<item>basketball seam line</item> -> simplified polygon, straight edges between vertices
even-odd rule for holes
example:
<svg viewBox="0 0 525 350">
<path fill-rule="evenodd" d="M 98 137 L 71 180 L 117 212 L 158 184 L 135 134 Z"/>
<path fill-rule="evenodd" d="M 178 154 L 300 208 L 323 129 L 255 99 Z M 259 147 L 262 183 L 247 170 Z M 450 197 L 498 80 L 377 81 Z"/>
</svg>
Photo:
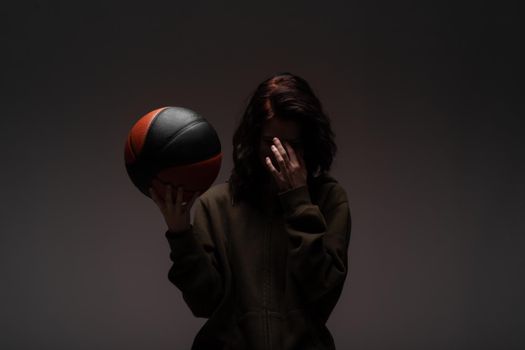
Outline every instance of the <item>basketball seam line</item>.
<svg viewBox="0 0 525 350">
<path fill-rule="evenodd" d="M 176 132 L 169 140 L 165 146 L 159 151 L 162 152 L 166 149 L 175 141 L 177 137 L 179 137 L 181 133 L 190 128 L 200 123 L 204 123 L 206 121 L 200 120 L 196 120 L 188 124 L 181 129 Z"/>
</svg>

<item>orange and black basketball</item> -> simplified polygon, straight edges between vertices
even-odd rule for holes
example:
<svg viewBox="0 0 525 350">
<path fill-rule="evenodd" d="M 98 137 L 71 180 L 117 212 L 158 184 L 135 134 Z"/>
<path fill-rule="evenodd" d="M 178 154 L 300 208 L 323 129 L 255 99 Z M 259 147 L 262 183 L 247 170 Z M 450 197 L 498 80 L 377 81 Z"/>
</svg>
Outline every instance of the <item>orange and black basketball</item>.
<svg viewBox="0 0 525 350">
<path fill-rule="evenodd" d="M 125 146 L 124 156 L 127 172 L 132 182 L 143 194 L 150 197 L 148 189 L 151 185 L 163 199 L 165 192 L 165 185 L 171 184 L 176 196 L 176 188 L 181 184 L 184 188 L 183 201 L 189 201 L 195 191 L 205 192 L 213 183 L 218 175 L 221 166 L 222 154 L 220 141 L 214 128 L 204 117 L 189 109 L 181 107 L 162 107 L 149 112 L 138 120 L 129 131 Z M 152 182 L 155 177 L 160 181 L 159 185 Z"/>
</svg>

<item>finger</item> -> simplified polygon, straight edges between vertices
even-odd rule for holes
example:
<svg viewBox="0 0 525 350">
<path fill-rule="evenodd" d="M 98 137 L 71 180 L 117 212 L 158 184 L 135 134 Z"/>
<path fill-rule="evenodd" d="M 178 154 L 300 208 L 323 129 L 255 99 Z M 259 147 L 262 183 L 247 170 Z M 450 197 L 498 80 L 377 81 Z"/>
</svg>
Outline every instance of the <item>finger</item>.
<svg viewBox="0 0 525 350">
<path fill-rule="evenodd" d="M 274 143 L 282 157 L 285 162 L 288 163 L 289 161 L 289 157 L 283 145 L 280 140 L 276 137 L 274 139 Z"/>
<path fill-rule="evenodd" d="M 277 149 L 275 145 L 272 145 L 271 148 L 272 152 L 273 152 L 278 163 L 280 168 L 281 173 L 282 172 L 286 171 L 286 165 L 284 160 L 282 156 L 278 150 Z"/>
<path fill-rule="evenodd" d="M 157 181 L 154 177 L 149 185 L 148 189 L 148 193 L 149 193 L 153 201 L 157 202 L 158 197 L 155 189 L 154 188 L 154 187 Z"/>
<path fill-rule="evenodd" d="M 154 190 L 152 187 L 149 187 L 148 190 L 148 192 L 150 196 L 153 201 L 159 208 L 161 207 L 158 201 L 158 199 Z"/>
<path fill-rule="evenodd" d="M 301 168 L 306 169 L 306 165 L 304 159 L 302 155 L 300 155 L 296 158 L 298 158 L 299 163 L 301 167 Z"/>
<path fill-rule="evenodd" d="M 300 163 L 297 158 L 297 156 L 293 148 L 288 142 L 285 142 L 286 149 L 289 156 L 290 162 L 290 163 L 299 164 L 301 164 Z"/>
<path fill-rule="evenodd" d="M 158 205 L 159 205 L 158 197 L 154 188 L 153 187 L 149 187 L 148 191 L 153 201 Z"/>
<path fill-rule="evenodd" d="M 180 185 L 179 187 L 178 185 L 177 192 L 175 205 L 175 209 L 178 210 L 184 209 L 182 204 L 183 200 L 183 194 L 184 190 L 182 185 Z"/>
<path fill-rule="evenodd" d="M 271 174 L 275 177 L 279 176 L 278 175 L 278 172 L 275 167 L 274 167 L 272 162 L 270 158 L 271 157 L 266 157 L 265 160 L 266 165 Z"/>
<path fill-rule="evenodd" d="M 172 191 L 172 187 L 171 183 L 166 185 L 165 204 L 166 208 L 171 212 L 173 208 L 173 204 L 172 197 L 173 199 Z"/>
<path fill-rule="evenodd" d="M 297 152 L 296 153 L 294 149 L 294 151 L 296 158 L 301 166 L 301 167 L 305 168 L 304 155 L 304 151 L 301 149 Z"/>
<path fill-rule="evenodd" d="M 165 215 L 166 211 L 166 207 L 162 202 L 162 201 L 156 191 L 153 187 L 150 187 L 149 191 L 152 198 L 155 203 L 162 213 Z"/>
<path fill-rule="evenodd" d="M 296 168 L 302 168 L 302 166 L 293 147 L 287 142 L 285 142 L 285 145 L 288 152 L 290 161 L 288 170 L 285 174 L 285 175 L 287 179 L 290 184 L 293 183 L 293 172 L 294 172 Z"/>
<path fill-rule="evenodd" d="M 148 187 L 148 192 L 149 194 L 152 198 L 154 201 L 154 195 L 152 187 Z"/>
<path fill-rule="evenodd" d="M 292 183 L 291 180 L 292 180 L 291 167 L 290 160 L 286 151 L 285 151 L 283 146 L 280 140 L 276 137 L 274 139 L 274 143 L 277 145 L 278 155 L 276 154 L 280 168 L 281 168 L 281 173 L 282 175 L 288 183 Z"/>
<path fill-rule="evenodd" d="M 281 173 L 288 183 L 291 184 L 292 182 L 292 174 L 293 170 L 292 166 L 295 166 L 295 163 L 292 164 L 289 159 L 285 162 L 284 170 Z"/>
</svg>

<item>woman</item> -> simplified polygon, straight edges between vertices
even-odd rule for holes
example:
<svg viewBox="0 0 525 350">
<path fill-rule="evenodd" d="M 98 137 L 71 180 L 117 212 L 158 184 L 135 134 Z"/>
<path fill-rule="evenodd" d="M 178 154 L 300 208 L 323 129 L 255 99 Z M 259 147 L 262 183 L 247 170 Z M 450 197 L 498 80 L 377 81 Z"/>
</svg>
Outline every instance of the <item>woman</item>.
<svg viewBox="0 0 525 350">
<path fill-rule="evenodd" d="M 184 299 L 195 316 L 208 319 L 195 338 L 191 350 L 212 349 L 335 349 L 334 341 L 325 324 L 339 298 L 348 270 L 348 250 L 351 226 L 348 197 L 342 186 L 328 174 L 336 149 L 329 120 L 309 85 L 304 79 L 289 73 L 281 73 L 262 81 L 254 92 L 233 138 L 233 152 L 234 168 L 227 183 L 215 185 L 202 194 L 196 192 L 188 204 L 182 202 L 182 186 L 173 194 L 169 185 L 166 189 L 165 203 L 150 188 L 150 194 L 163 213 L 168 229 L 165 234 L 171 249 L 170 258 L 173 263 L 168 275 L 169 280 L 181 290 Z M 190 209 L 195 202 L 194 223 L 190 224 Z"/>
</svg>

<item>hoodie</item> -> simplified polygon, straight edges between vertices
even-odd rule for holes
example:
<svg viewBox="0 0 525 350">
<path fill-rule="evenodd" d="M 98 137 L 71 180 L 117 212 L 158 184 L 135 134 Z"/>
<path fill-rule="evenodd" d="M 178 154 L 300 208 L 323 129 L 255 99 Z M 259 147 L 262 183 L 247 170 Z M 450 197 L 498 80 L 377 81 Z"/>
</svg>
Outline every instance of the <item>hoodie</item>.
<svg viewBox="0 0 525 350">
<path fill-rule="evenodd" d="M 195 317 L 207 319 L 193 341 L 191 350 L 280 350 L 335 349 L 334 339 L 325 325 L 340 296 L 348 271 L 348 251 L 351 227 L 349 203 L 345 189 L 330 175 L 321 175 L 310 184 L 277 193 L 269 210 L 258 210 L 244 202 L 234 203 L 227 182 L 212 186 L 194 201 L 193 221 L 188 230 L 176 233 L 169 231 L 164 232 L 170 247 L 170 259 L 173 263 L 167 277 L 182 293 L 183 298 Z"/>
</svg>

